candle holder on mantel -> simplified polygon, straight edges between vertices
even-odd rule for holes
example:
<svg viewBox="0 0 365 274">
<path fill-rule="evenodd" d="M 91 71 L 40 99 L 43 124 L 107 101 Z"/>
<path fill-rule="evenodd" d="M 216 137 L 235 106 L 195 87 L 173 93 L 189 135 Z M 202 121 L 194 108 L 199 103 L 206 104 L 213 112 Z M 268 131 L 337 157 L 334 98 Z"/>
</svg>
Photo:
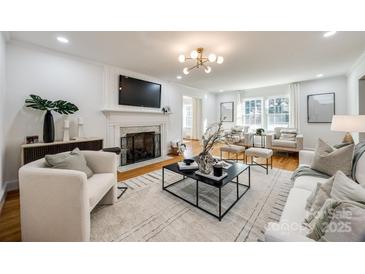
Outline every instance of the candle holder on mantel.
<svg viewBox="0 0 365 274">
<path fill-rule="evenodd" d="M 65 142 L 70 141 L 70 121 L 67 119 L 65 119 L 64 122 L 64 130 L 63 141 Z"/>
</svg>

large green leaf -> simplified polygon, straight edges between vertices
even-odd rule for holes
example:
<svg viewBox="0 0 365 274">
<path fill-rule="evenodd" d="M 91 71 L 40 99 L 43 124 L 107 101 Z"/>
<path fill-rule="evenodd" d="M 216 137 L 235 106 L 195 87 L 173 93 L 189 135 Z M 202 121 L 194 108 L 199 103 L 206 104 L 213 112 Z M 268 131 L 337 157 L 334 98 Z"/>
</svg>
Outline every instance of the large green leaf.
<svg viewBox="0 0 365 274">
<path fill-rule="evenodd" d="M 43 99 L 39 96 L 37 95 L 31 94 L 29 98 L 25 100 L 26 106 L 27 107 L 35 109 L 44 111 L 47 110 L 53 110 L 61 114 L 72 114 L 79 110 L 77 106 L 69 102 L 62 100 L 58 100 L 53 102 L 49 100 L 45 99 Z"/>
</svg>

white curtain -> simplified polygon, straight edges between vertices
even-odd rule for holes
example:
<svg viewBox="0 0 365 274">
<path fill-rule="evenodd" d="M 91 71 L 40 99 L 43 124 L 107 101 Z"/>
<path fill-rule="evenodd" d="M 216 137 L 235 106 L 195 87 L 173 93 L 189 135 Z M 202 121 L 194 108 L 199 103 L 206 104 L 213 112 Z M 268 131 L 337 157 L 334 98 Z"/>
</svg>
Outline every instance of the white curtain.
<svg viewBox="0 0 365 274">
<path fill-rule="evenodd" d="M 192 98 L 192 134 L 191 138 L 194 139 L 200 140 L 202 136 L 202 99 L 198 98 Z"/>
<path fill-rule="evenodd" d="M 240 92 L 238 92 L 237 95 L 237 103 L 235 107 L 236 111 L 235 110 L 236 116 L 236 125 L 243 125 L 243 114 L 242 112 L 243 108 L 242 106 L 243 102 L 241 101 L 242 96 Z"/>
<path fill-rule="evenodd" d="M 298 83 L 293 83 L 289 85 L 290 93 L 290 110 L 289 123 L 289 127 L 293 128 L 297 128 L 300 132 L 300 119 L 299 115 L 300 111 L 299 101 L 300 91 L 300 84 Z"/>
</svg>

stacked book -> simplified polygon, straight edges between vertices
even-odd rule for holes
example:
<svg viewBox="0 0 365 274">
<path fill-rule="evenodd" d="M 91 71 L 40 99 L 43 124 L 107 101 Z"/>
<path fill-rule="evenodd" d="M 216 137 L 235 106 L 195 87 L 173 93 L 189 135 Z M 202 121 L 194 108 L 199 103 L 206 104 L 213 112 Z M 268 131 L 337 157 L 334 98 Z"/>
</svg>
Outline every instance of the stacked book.
<svg viewBox="0 0 365 274">
<path fill-rule="evenodd" d="M 180 170 L 195 170 L 199 168 L 197 162 L 194 162 L 189 165 L 185 164 L 187 163 L 182 162 L 178 162 L 179 171 Z"/>
</svg>

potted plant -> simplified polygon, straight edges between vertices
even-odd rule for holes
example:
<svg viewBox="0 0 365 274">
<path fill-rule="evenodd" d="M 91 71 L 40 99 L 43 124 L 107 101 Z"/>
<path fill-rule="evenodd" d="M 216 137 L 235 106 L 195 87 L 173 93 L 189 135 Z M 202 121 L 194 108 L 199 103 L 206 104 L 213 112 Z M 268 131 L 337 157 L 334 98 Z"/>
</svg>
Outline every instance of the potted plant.
<svg viewBox="0 0 365 274">
<path fill-rule="evenodd" d="M 60 114 L 64 114 L 66 115 L 75 113 L 79 110 L 77 106 L 69 102 L 63 100 L 51 101 L 46 99 L 42 99 L 41 97 L 37 95 L 31 94 L 29 98 L 25 100 L 26 106 L 27 107 L 43 111 L 46 111 L 44 119 L 43 132 L 43 140 L 46 144 L 54 141 L 55 135 L 54 122 L 53 118 L 52 111 L 54 111 Z"/>
</svg>

